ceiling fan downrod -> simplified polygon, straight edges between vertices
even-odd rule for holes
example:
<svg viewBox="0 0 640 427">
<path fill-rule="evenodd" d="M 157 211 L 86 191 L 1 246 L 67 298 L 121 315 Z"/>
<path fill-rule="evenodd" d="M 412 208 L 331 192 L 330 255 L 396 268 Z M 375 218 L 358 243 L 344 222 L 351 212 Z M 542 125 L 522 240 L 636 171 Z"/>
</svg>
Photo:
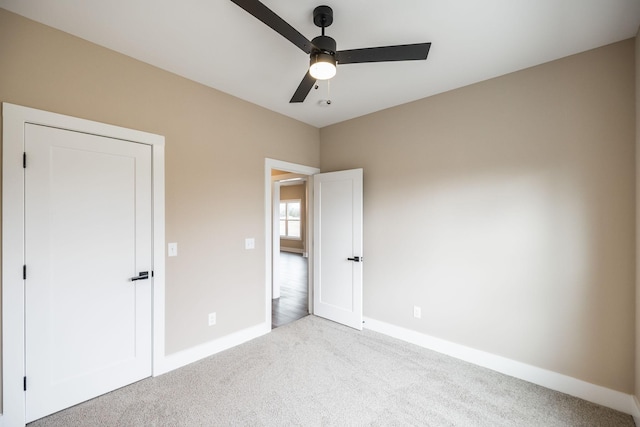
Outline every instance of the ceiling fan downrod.
<svg viewBox="0 0 640 427">
<path fill-rule="evenodd" d="M 325 28 L 329 26 L 333 23 L 333 10 L 328 6 L 319 6 L 314 9 L 313 16 L 313 20 L 315 25 L 321 28 L 321 35 L 312 39 L 312 55 L 321 53 L 330 55 L 335 58 L 335 54 L 337 50 L 337 45 L 334 39 L 325 35 Z"/>
</svg>

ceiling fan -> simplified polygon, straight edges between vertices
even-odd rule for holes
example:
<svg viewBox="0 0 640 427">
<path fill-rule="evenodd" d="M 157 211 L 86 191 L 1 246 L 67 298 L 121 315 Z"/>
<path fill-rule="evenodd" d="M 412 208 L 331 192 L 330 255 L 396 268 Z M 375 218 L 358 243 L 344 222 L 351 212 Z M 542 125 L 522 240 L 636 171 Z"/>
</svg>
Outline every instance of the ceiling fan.
<svg viewBox="0 0 640 427">
<path fill-rule="evenodd" d="M 336 65 L 359 63 L 416 60 L 426 60 L 431 43 L 423 43 L 354 49 L 338 51 L 335 39 L 325 35 L 325 28 L 331 25 L 333 21 L 333 10 L 328 6 L 319 6 L 314 9 L 313 16 L 313 21 L 322 31 L 320 36 L 314 38 L 310 41 L 294 28 L 258 0 L 230 0 L 277 32 L 305 52 L 310 55 L 310 67 L 291 99 L 289 103 L 298 103 L 303 102 L 317 80 L 324 80 L 332 78 L 336 73 Z"/>
</svg>

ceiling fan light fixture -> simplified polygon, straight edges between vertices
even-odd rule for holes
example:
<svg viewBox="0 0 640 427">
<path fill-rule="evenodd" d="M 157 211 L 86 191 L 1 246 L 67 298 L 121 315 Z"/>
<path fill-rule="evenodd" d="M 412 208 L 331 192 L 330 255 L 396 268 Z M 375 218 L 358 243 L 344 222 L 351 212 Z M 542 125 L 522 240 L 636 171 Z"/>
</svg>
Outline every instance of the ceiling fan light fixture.
<svg viewBox="0 0 640 427">
<path fill-rule="evenodd" d="M 333 24 L 333 9 L 326 5 L 317 6 L 313 12 L 313 22 L 316 26 L 321 28 L 321 34 L 310 41 L 259 0 L 230 0 L 281 35 L 310 56 L 310 66 L 291 98 L 290 103 L 302 103 L 319 80 L 328 80 L 335 76 L 337 63 L 343 65 L 347 64 L 423 60 L 427 59 L 431 43 L 420 43 L 352 49 L 339 51 L 335 40 L 329 36 L 325 34 L 325 29 Z M 327 106 L 331 100 L 327 100 Z"/>
<path fill-rule="evenodd" d="M 325 53 L 320 52 L 312 55 L 311 58 L 309 72 L 311 76 L 317 80 L 326 80 L 330 79 L 335 76 L 336 72 L 336 61 L 333 55 Z"/>
</svg>

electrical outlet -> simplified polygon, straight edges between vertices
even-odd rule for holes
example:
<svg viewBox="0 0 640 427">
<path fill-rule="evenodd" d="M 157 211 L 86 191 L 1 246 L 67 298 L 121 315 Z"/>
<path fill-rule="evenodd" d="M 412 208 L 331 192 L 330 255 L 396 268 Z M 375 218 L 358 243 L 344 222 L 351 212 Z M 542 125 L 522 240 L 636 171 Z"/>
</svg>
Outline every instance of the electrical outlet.
<svg viewBox="0 0 640 427">
<path fill-rule="evenodd" d="M 215 325 L 217 320 L 216 318 L 216 314 L 214 311 L 213 313 L 209 313 L 208 318 L 208 325 L 211 326 Z"/>
<path fill-rule="evenodd" d="M 413 310 L 413 314 L 415 318 L 420 319 L 421 317 L 421 307 L 418 306 L 414 306 Z"/>
</svg>

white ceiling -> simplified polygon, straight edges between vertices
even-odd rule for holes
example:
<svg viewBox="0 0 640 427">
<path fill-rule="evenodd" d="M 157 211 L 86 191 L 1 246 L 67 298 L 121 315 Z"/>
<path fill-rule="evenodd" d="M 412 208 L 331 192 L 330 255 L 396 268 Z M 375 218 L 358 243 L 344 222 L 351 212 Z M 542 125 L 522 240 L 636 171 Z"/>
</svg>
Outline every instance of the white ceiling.
<svg viewBox="0 0 640 427">
<path fill-rule="evenodd" d="M 367 47 L 425 42 L 433 42 L 427 61 L 342 65 L 330 83 L 320 82 L 318 91 L 313 89 L 303 104 L 290 104 L 289 100 L 308 68 L 308 55 L 229 0 L 0 0 L 1 7 L 111 49 L 317 127 L 321 127 L 605 45 L 635 36 L 640 24 L 640 0 L 393 0 L 261 0 L 310 40 L 321 32 L 312 22 L 312 10 L 325 3 L 334 9 L 334 24 L 325 31 L 337 41 L 339 50 Z M 320 101 L 332 100 L 328 107 Z"/>
</svg>

